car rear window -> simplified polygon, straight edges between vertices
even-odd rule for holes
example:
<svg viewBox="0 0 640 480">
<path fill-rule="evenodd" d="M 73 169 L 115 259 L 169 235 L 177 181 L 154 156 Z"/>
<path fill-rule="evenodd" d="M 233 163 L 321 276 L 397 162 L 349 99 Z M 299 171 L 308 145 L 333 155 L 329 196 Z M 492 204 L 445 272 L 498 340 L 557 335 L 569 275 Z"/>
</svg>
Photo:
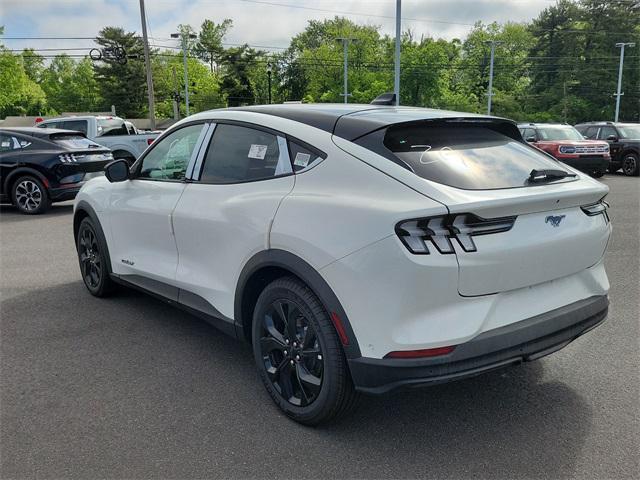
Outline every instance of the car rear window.
<svg viewBox="0 0 640 480">
<path fill-rule="evenodd" d="M 106 118 L 97 119 L 97 136 L 104 136 L 125 135 L 129 134 L 124 121 L 120 119 Z"/>
<path fill-rule="evenodd" d="M 477 190 L 511 188 L 527 186 L 527 182 L 532 170 L 551 169 L 561 168 L 559 163 L 538 150 L 484 125 L 430 125 L 422 123 L 394 125 L 388 128 L 383 139 L 384 147 L 394 155 L 398 163 L 403 163 L 418 176 L 442 184 L 462 189 Z"/>
<path fill-rule="evenodd" d="M 66 148 L 77 149 L 93 149 L 101 147 L 94 142 L 85 137 L 80 135 L 66 134 L 59 134 L 51 137 L 51 139 L 53 142 Z"/>
</svg>

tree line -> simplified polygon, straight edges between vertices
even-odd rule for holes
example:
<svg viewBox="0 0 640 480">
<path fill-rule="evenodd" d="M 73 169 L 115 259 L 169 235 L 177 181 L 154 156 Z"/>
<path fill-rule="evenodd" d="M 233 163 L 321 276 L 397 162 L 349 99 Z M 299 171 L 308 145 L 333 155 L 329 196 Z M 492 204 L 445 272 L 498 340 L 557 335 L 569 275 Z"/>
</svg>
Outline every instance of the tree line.
<svg viewBox="0 0 640 480">
<path fill-rule="evenodd" d="M 640 122 L 640 0 L 558 0 L 529 23 L 477 23 L 464 39 L 445 40 L 416 35 L 411 30 L 402 33 L 401 104 L 473 112 L 486 112 L 491 40 L 496 42 L 493 91 L 493 114 L 521 120 L 573 122 L 613 118 L 620 50 L 615 43 L 636 41 L 637 47 L 626 49 L 621 119 Z M 288 47 L 271 52 L 245 45 L 228 45 L 223 40 L 234 24 L 228 19 L 218 23 L 206 19 L 197 32 L 189 25 L 178 25 L 178 30 L 187 43 L 191 112 L 227 106 L 268 103 L 270 78 L 273 103 L 285 101 L 343 102 L 343 45 L 336 40 L 342 36 L 355 39 L 349 46 L 349 102 L 368 103 L 379 94 L 392 90 L 394 39 L 381 34 L 377 26 L 360 25 L 340 16 L 332 19 L 309 21 L 304 31 L 293 37 Z M 132 118 L 147 116 L 147 97 L 142 38 L 117 27 L 104 27 L 94 40 L 101 48 L 122 47 L 128 56 L 126 64 L 107 58 L 95 62 L 86 56 L 67 54 L 46 58 L 30 48 L 15 53 L 0 45 L 0 116 L 27 114 L 52 114 L 69 111 L 109 111 L 114 104 L 119 115 Z M 172 117 L 174 98 L 179 101 L 181 114 L 185 114 L 182 52 L 175 40 L 151 41 L 151 60 L 158 117 Z"/>
</svg>

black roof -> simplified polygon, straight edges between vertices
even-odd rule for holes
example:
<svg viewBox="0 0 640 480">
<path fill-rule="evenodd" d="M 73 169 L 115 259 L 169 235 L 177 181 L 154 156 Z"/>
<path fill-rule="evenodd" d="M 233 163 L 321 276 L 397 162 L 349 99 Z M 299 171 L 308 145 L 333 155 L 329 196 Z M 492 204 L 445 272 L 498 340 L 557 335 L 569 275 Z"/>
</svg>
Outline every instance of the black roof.
<svg viewBox="0 0 640 480">
<path fill-rule="evenodd" d="M 481 119 L 514 123 L 504 119 L 482 115 L 425 108 L 394 106 L 384 106 L 365 104 L 280 104 L 278 105 L 265 105 L 231 108 L 230 110 L 246 111 L 276 116 L 300 122 L 326 131 L 351 141 L 373 131 L 393 124 L 425 120 L 452 119 Z"/>
<path fill-rule="evenodd" d="M 49 128 L 27 127 L 4 127 L 0 126 L 0 131 L 2 131 L 28 135 L 39 138 L 48 139 L 53 135 L 66 134 L 75 134 L 85 136 L 84 133 L 72 130 Z"/>
</svg>

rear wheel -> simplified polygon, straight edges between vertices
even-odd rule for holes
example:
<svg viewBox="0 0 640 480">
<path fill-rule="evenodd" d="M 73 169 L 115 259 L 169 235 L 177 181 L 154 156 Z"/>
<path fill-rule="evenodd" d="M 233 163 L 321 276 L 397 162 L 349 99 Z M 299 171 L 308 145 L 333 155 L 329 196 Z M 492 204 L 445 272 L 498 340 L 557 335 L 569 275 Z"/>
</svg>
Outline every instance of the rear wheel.
<svg viewBox="0 0 640 480">
<path fill-rule="evenodd" d="M 40 180 L 33 176 L 25 176 L 17 179 L 12 188 L 12 199 L 14 204 L 20 212 L 27 214 L 40 214 L 45 212 L 51 207 L 51 201 L 43 184 Z"/>
<path fill-rule="evenodd" d="M 253 350 L 260 377 L 273 400 L 286 415 L 298 422 L 308 425 L 315 425 L 329 421 L 346 413 L 354 406 L 357 396 L 350 377 L 346 360 L 332 323 L 316 295 L 303 283 L 292 276 L 276 280 L 267 286 L 257 300 L 253 320 Z"/>
<path fill-rule="evenodd" d="M 92 295 L 99 297 L 107 296 L 114 290 L 115 285 L 109 275 L 107 264 L 106 249 L 102 244 L 96 232 L 96 228 L 90 218 L 84 218 L 80 224 L 77 236 L 77 249 L 80 268 L 82 277 L 86 287 Z"/>
<path fill-rule="evenodd" d="M 633 153 L 629 153 L 624 156 L 622 166 L 623 171 L 625 175 L 630 176 L 638 176 L 640 173 L 640 165 L 639 160 L 637 155 Z"/>
<path fill-rule="evenodd" d="M 601 178 L 604 174 L 605 173 L 604 170 L 599 170 L 592 172 L 592 176 L 595 178 Z"/>
</svg>

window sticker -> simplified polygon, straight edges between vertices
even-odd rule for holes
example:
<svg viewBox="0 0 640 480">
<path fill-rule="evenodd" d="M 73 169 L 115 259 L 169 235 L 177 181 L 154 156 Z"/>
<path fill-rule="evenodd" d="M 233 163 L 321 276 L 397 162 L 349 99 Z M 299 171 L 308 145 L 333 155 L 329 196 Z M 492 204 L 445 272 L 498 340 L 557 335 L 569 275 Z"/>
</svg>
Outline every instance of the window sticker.
<svg viewBox="0 0 640 480">
<path fill-rule="evenodd" d="M 309 163 L 311 156 L 310 154 L 306 153 L 298 152 L 295 157 L 294 162 L 294 166 L 306 167 Z"/>
<path fill-rule="evenodd" d="M 11 148 L 11 142 L 7 140 L 3 140 L 1 144 L 1 147 L 4 148 Z"/>
<path fill-rule="evenodd" d="M 251 146 L 248 154 L 248 158 L 250 158 L 262 160 L 265 158 L 267 151 L 267 145 L 263 145 L 253 144 Z"/>
</svg>

